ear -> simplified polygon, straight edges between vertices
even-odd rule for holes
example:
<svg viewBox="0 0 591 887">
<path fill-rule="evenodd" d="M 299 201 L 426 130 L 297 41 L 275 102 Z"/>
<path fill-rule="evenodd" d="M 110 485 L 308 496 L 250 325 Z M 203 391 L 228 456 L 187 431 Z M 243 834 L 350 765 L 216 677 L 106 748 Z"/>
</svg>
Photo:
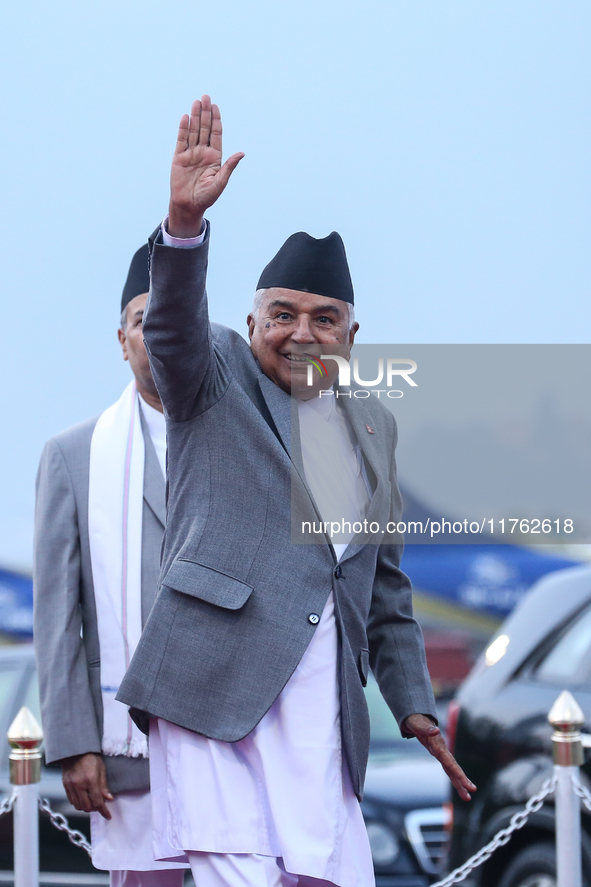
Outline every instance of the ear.
<svg viewBox="0 0 591 887">
<path fill-rule="evenodd" d="M 124 362 L 129 360 L 127 348 L 126 335 L 124 331 L 120 327 L 117 333 L 119 342 L 122 349 Z"/>
<path fill-rule="evenodd" d="M 246 321 L 248 326 L 248 330 L 249 340 L 252 340 L 255 328 L 256 322 L 251 312 L 247 317 Z"/>
<path fill-rule="evenodd" d="M 355 321 L 349 331 L 349 344 L 351 347 L 354 343 L 354 339 L 357 332 L 359 328 L 359 324 Z"/>
</svg>

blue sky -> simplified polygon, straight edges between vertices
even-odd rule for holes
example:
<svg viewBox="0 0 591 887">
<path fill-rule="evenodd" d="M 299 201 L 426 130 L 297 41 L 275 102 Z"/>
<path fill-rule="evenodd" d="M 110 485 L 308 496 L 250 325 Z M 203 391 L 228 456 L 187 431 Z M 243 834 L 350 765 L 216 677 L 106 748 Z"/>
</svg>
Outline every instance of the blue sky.
<svg viewBox="0 0 591 887">
<path fill-rule="evenodd" d="M 26 567 L 30 563 L 34 474 L 46 438 L 102 410 L 116 399 L 129 377 L 117 345 L 118 304 L 130 257 L 166 212 L 170 159 L 179 118 L 193 99 L 208 91 L 223 111 L 226 153 L 247 152 L 220 203 L 210 212 L 212 231 L 209 289 L 213 318 L 242 330 L 259 272 L 290 232 L 303 229 L 319 237 L 336 228 L 345 238 L 356 290 L 360 342 L 587 343 L 589 335 L 589 162 L 590 4 L 565 0 L 300 0 L 296 2 L 138 2 L 54 3 L 23 2 L 4 12 L 0 55 L 2 70 L 2 296 L 4 432 L 1 437 L 0 564 Z"/>
</svg>

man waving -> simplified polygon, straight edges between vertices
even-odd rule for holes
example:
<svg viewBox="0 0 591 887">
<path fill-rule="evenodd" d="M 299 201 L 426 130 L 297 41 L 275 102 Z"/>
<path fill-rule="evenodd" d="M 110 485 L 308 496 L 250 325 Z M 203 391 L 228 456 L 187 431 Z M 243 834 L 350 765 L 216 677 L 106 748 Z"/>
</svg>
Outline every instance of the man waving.
<svg viewBox="0 0 591 887">
<path fill-rule="evenodd" d="M 464 798 L 474 788 L 450 755 L 438 728 L 420 629 L 412 615 L 410 584 L 399 568 L 402 545 L 382 532 L 336 539 L 324 534 L 318 544 L 297 544 L 292 537 L 292 508 L 312 521 L 339 508 L 346 521 L 365 519 L 382 527 L 400 518 L 401 502 L 396 481 L 394 418 L 377 401 L 364 405 L 336 387 L 337 362 L 328 360 L 321 388 L 343 395 L 318 398 L 318 371 L 308 386 L 308 357 L 321 352 L 347 357 L 358 327 L 353 318 L 353 290 L 342 239 L 335 233 L 318 240 L 300 231 L 288 239 L 262 273 L 248 323 L 250 346 L 235 331 L 210 323 L 205 288 L 210 230 L 203 213 L 218 199 L 243 155 L 235 154 L 222 165 L 222 131 L 219 111 L 205 95 L 181 121 L 172 169 L 170 211 L 152 244 L 150 295 L 144 317 L 146 347 L 167 420 L 169 496 L 159 595 L 117 698 L 130 705 L 137 724 L 149 730 L 156 854 L 161 859 L 189 860 L 198 887 L 305 885 L 360 887 L 373 884 L 372 860 L 359 806 L 370 739 L 364 688 L 370 666 L 405 736 L 415 735 L 437 756 Z"/>
</svg>

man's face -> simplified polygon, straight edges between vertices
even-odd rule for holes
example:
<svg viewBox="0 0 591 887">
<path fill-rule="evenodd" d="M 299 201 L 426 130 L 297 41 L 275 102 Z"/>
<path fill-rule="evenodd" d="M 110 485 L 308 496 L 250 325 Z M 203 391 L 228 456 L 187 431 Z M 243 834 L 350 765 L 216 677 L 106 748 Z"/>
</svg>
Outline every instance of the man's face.
<svg viewBox="0 0 591 887">
<path fill-rule="evenodd" d="M 158 394 L 153 380 L 147 354 L 143 340 L 142 323 L 143 315 L 148 293 L 143 293 L 133 298 L 126 306 L 126 330 L 118 329 L 118 335 L 123 353 L 123 359 L 129 361 L 131 369 L 135 377 L 138 389 L 143 396 L 148 395 L 158 398 Z"/>
<path fill-rule="evenodd" d="M 265 292 L 256 320 L 251 313 L 247 319 L 252 351 L 262 370 L 274 383 L 298 399 L 306 400 L 317 395 L 320 389 L 328 389 L 337 378 L 339 368 L 335 360 L 326 361 L 327 376 L 322 377 L 314 369 L 312 387 L 307 385 L 309 361 L 303 355 L 319 356 L 322 351 L 318 346 L 327 346 L 326 352 L 337 353 L 348 359 L 358 326 L 355 322 L 350 330 L 347 303 L 341 300 L 282 288 L 271 288 Z"/>
</svg>

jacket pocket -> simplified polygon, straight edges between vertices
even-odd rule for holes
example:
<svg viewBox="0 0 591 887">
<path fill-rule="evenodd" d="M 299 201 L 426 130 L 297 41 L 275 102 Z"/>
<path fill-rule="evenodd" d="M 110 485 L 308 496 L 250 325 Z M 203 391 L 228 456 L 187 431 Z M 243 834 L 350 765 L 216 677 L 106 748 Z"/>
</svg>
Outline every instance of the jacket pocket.
<svg viewBox="0 0 591 887">
<path fill-rule="evenodd" d="M 244 582 L 212 568 L 199 563 L 179 558 L 170 567 L 162 583 L 165 586 L 197 598 L 213 605 L 232 610 L 239 609 L 245 604 L 254 589 Z"/>
<path fill-rule="evenodd" d="M 365 687 L 367 684 L 370 666 L 369 665 L 369 650 L 363 648 L 360 652 L 358 659 L 358 668 L 362 684 Z"/>
</svg>

